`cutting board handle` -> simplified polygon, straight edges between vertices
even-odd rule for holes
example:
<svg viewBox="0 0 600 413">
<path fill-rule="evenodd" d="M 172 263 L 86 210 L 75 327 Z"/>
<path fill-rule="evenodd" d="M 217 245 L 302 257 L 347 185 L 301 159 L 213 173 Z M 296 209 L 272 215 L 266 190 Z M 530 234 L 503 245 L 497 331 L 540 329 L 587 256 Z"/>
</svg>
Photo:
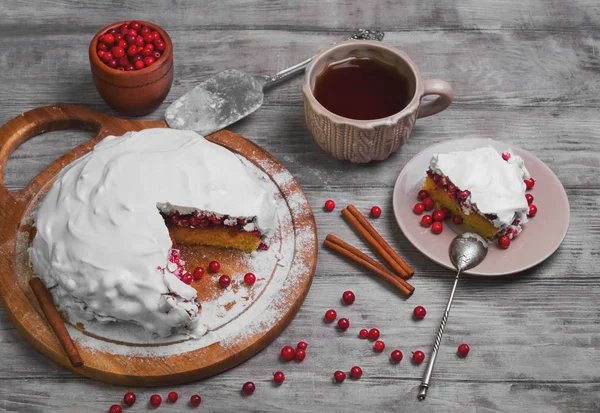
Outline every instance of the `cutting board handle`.
<svg viewBox="0 0 600 413">
<path fill-rule="evenodd" d="M 111 116 L 81 106 L 61 104 L 36 108 L 15 117 L 0 128 L 0 206 L 6 207 L 27 201 L 31 195 L 37 193 L 45 181 L 42 177 L 53 176 L 63 167 L 75 159 L 90 151 L 101 139 L 110 134 L 119 135 L 132 130 L 139 130 L 145 127 L 166 127 L 165 121 L 132 121 Z M 79 146 L 61 157 L 35 178 L 23 189 L 19 191 L 9 191 L 4 182 L 4 168 L 11 154 L 20 144 L 41 133 L 69 128 L 74 129 L 90 130 L 97 133 L 96 137 Z"/>
</svg>

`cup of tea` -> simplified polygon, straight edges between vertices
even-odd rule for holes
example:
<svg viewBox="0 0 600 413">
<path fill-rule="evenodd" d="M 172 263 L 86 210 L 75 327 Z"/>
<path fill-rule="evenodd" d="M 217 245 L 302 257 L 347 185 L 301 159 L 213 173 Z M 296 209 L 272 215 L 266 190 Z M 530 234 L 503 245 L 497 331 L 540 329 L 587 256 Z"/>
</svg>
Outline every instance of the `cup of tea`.
<svg viewBox="0 0 600 413">
<path fill-rule="evenodd" d="M 349 40 L 332 46 L 320 52 L 307 68 L 303 93 L 306 124 L 318 145 L 336 158 L 356 163 L 365 163 L 374 160 L 383 160 L 396 151 L 407 141 L 417 118 L 430 116 L 445 110 L 453 100 L 453 88 L 445 81 L 438 79 L 422 80 L 416 65 L 403 51 L 381 42 L 360 40 Z M 422 98 L 428 95 L 438 95 L 434 100 L 421 102 Z"/>
</svg>

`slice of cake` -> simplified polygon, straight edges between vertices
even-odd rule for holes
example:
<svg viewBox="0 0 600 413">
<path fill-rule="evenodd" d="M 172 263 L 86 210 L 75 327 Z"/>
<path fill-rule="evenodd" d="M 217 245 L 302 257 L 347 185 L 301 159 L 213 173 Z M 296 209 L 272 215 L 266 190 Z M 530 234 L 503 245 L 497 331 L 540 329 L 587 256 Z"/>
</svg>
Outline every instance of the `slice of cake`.
<svg viewBox="0 0 600 413">
<path fill-rule="evenodd" d="M 231 151 L 210 142 L 194 132 L 166 129 L 148 129 L 115 137 L 107 137 L 90 152 L 63 169 L 38 207 L 34 218 L 37 232 L 29 252 L 34 270 L 50 290 L 57 306 L 71 318 L 96 319 L 102 322 L 125 321 L 139 324 L 152 333 L 167 337 L 175 329 L 194 330 L 198 323 L 199 305 L 195 289 L 181 281 L 186 264 L 172 243 L 198 243 L 253 251 L 274 232 L 276 221 L 275 201 L 266 184 L 251 172 Z"/>
<path fill-rule="evenodd" d="M 527 219 L 529 207 L 525 192 L 527 188 L 524 180 L 530 177 L 522 159 L 509 151 L 502 155 L 490 146 L 467 151 L 461 151 L 436 154 L 432 157 L 423 188 L 435 202 L 439 208 L 448 208 L 453 214 L 462 216 L 464 224 L 485 238 L 491 239 L 506 235 L 511 239 L 518 235 Z"/>
</svg>

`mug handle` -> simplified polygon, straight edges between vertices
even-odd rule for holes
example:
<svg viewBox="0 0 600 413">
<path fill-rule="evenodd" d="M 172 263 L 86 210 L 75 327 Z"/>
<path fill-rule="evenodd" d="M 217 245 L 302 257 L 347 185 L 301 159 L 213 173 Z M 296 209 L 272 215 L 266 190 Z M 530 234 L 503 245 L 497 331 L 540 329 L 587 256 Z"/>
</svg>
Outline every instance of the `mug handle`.
<svg viewBox="0 0 600 413">
<path fill-rule="evenodd" d="M 438 97 L 431 101 L 421 104 L 419 109 L 418 118 L 422 118 L 436 114 L 446 109 L 451 103 L 453 99 L 453 87 L 447 82 L 440 79 L 431 79 L 423 82 L 424 90 L 422 97 L 428 95 L 438 95 Z"/>
</svg>

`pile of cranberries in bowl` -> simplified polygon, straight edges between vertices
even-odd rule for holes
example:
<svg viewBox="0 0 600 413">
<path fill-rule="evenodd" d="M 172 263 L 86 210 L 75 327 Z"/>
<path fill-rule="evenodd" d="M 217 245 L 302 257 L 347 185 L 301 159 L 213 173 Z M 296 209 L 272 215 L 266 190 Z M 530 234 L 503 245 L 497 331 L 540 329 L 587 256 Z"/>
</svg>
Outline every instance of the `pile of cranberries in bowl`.
<svg viewBox="0 0 600 413">
<path fill-rule="evenodd" d="M 157 61 L 161 58 L 167 46 L 165 41 L 157 31 L 136 21 L 132 21 L 115 28 L 109 29 L 99 37 L 96 50 L 97 55 L 104 64 L 113 69 L 123 71 L 129 71 L 140 70 L 153 65 Z"/>
</svg>

